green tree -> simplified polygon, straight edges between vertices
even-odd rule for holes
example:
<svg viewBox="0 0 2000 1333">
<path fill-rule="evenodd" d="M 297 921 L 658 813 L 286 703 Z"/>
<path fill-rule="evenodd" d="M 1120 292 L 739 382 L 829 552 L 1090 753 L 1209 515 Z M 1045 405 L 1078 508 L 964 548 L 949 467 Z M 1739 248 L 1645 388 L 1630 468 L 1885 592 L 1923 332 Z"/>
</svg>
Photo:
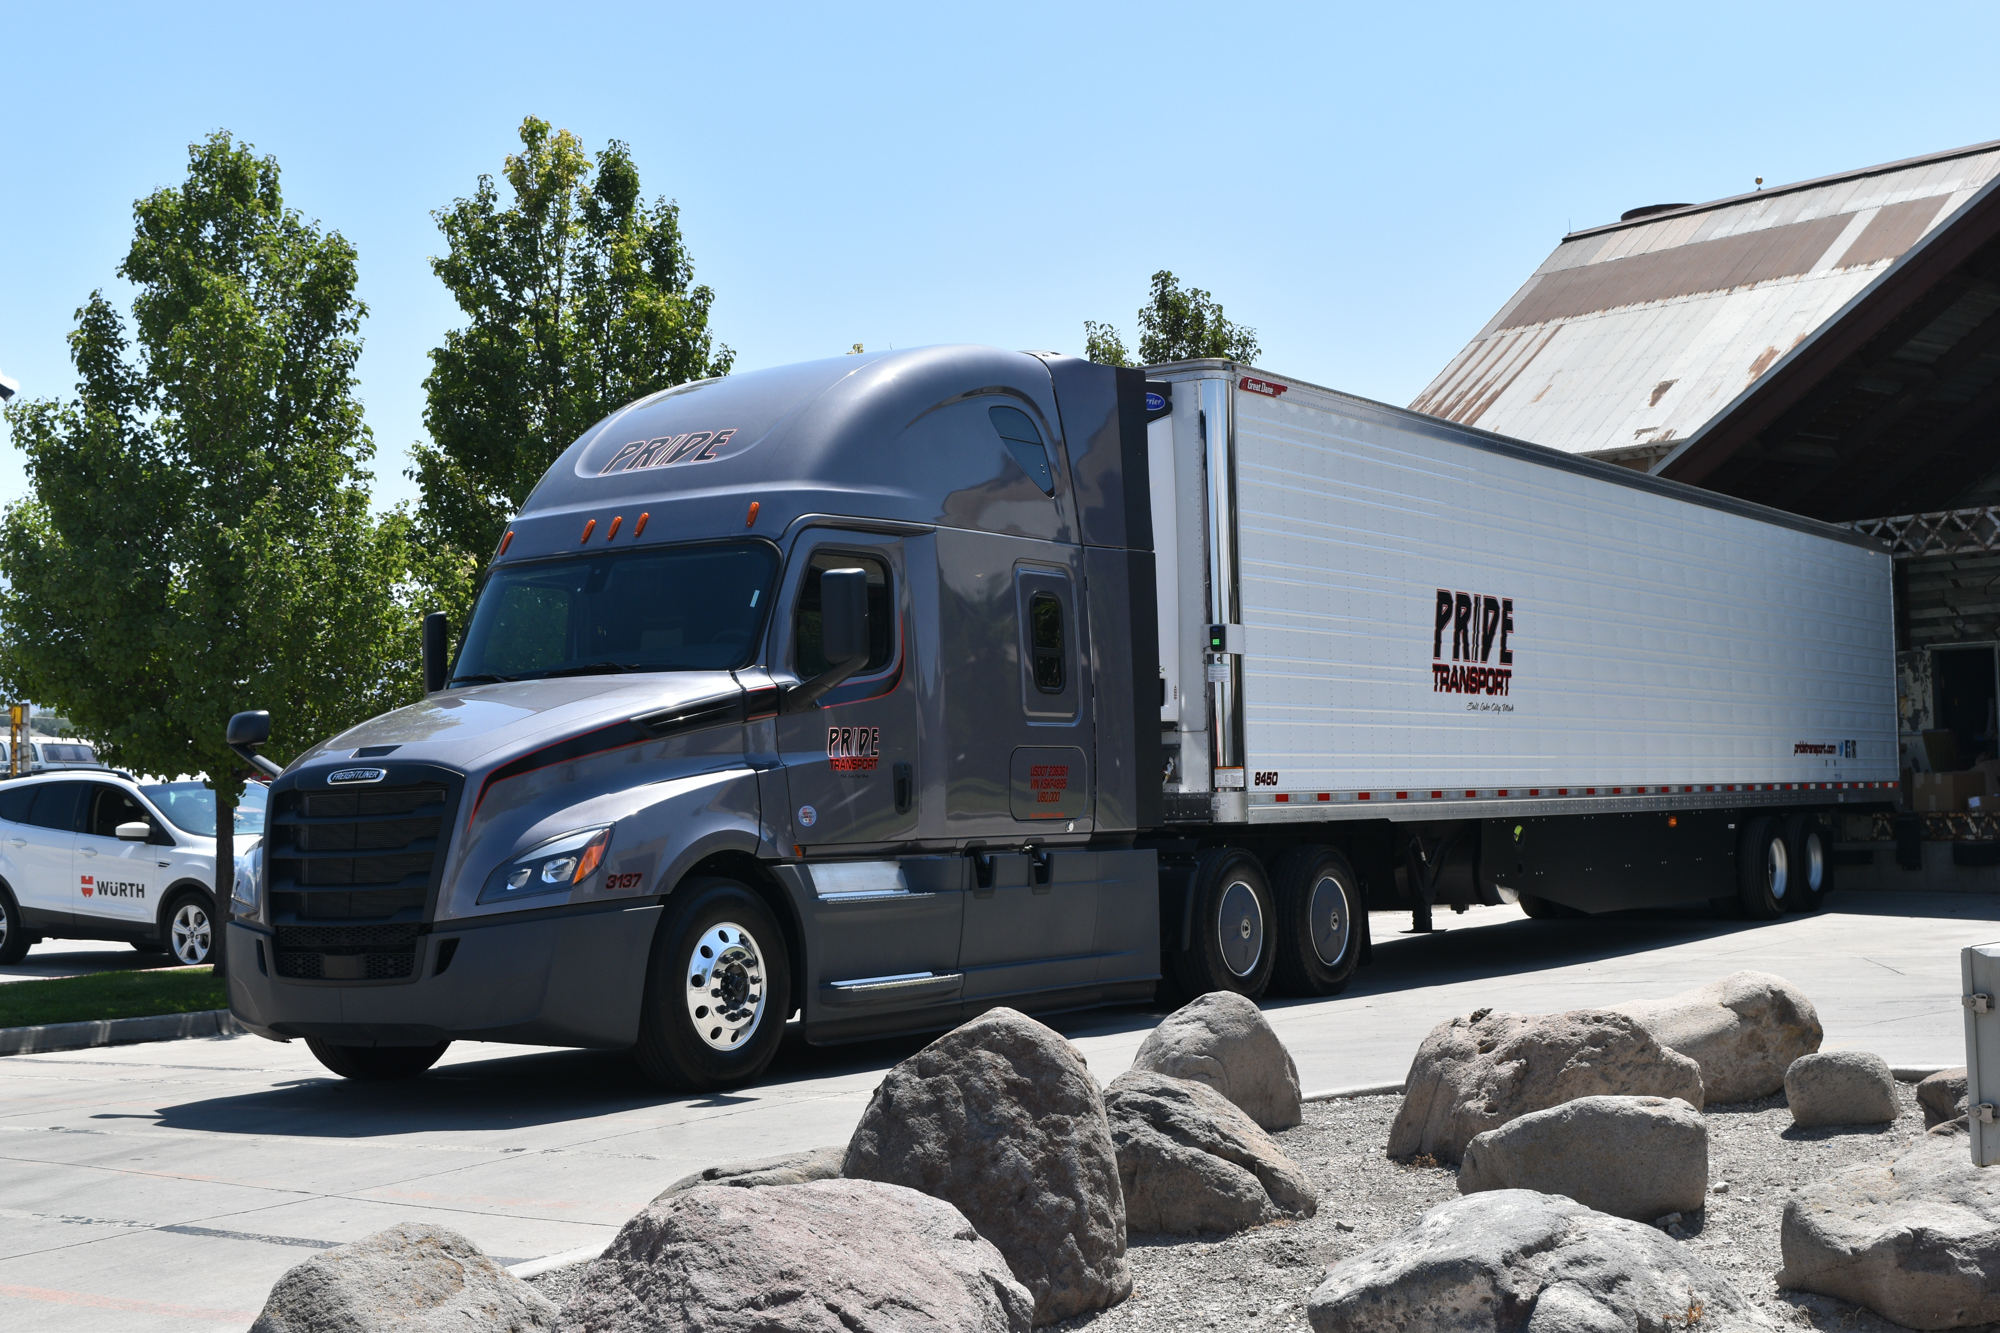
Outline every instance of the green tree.
<svg viewBox="0 0 2000 1333">
<path fill-rule="evenodd" d="M 431 263 L 469 321 L 432 352 L 425 421 L 432 442 L 414 447 L 423 525 L 450 549 L 462 588 L 486 562 L 510 517 L 556 457 L 598 419 L 632 400 L 680 383 L 728 374 L 734 353 L 715 343 L 707 327 L 714 293 L 693 283 L 693 265 L 681 238 L 678 205 L 661 197 L 647 206 L 627 145 L 613 140 L 592 162 L 578 137 L 531 116 L 520 127 L 523 150 L 504 159 L 513 202 L 503 208 L 493 177 L 481 175 L 475 193 L 434 214 L 449 250 Z"/>
<path fill-rule="evenodd" d="M 402 513 L 371 519 L 365 465 L 374 448 L 353 388 L 363 306 L 355 297 L 356 255 L 350 243 L 283 206 L 277 162 L 220 132 L 191 147 L 186 182 L 136 201 L 136 236 L 117 272 L 136 286 L 131 327 L 99 290 L 79 312 L 69 343 L 79 378 L 75 399 L 17 401 L 5 410 L 14 443 L 24 450 L 31 496 L 0 515 L 0 687 L 59 711 L 113 763 L 151 774 L 205 773 L 231 804 L 241 789 L 223 731 L 235 711 L 269 707 L 278 758 L 418 693 L 418 633 L 409 572 L 410 522 Z"/>
<path fill-rule="evenodd" d="M 1152 276 L 1151 301 L 1137 312 L 1140 333 L 1138 363 L 1146 366 L 1203 358 L 1224 358 L 1241 362 L 1253 362 L 1260 352 L 1254 329 L 1226 320 L 1222 307 L 1206 290 L 1190 288 L 1183 290 L 1174 274 L 1163 269 Z M 1086 358 L 1098 363 L 1121 366 L 1130 364 L 1123 340 L 1113 325 L 1086 320 Z"/>
</svg>

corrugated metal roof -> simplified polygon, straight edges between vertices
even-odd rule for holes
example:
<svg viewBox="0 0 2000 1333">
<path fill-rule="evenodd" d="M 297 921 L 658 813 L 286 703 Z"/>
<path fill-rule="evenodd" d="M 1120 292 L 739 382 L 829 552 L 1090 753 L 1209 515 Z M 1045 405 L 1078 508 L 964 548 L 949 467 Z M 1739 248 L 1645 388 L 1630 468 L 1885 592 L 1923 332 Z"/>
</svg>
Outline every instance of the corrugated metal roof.
<svg viewBox="0 0 2000 1333">
<path fill-rule="evenodd" d="M 1919 240 L 1944 225 L 2000 172 L 2000 141 L 1663 212 L 1571 234 L 1478 335 L 1410 405 L 1413 409 L 1571 452 L 1626 450 L 1687 440 L 1882 275 Z"/>
</svg>

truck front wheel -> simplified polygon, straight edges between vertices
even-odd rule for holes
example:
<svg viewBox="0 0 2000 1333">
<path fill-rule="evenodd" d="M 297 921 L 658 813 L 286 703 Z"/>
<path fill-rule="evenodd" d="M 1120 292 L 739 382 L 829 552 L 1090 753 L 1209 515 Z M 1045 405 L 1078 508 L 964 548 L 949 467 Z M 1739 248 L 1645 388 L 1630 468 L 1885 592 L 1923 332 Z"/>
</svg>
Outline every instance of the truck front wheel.
<svg viewBox="0 0 2000 1333">
<path fill-rule="evenodd" d="M 1342 992 L 1352 979 L 1358 959 L 1360 930 L 1357 905 L 1361 900 L 1357 878 L 1345 857 L 1328 847 L 1305 847 L 1288 852 L 1274 868 L 1277 928 L 1274 944 L 1275 964 L 1274 983 L 1281 993 L 1296 996 L 1330 996 Z"/>
<path fill-rule="evenodd" d="M 340 1045 L 309 1038 L 307 1044 L 310 1051 L 327 1069 L 343 1078 L 356 1081 L 387 1081 L 413 1077 L 426 1071 L 442 1056 L 450 1045 L 449 1041 L 427 1046 L 364 1047 Z"/>
<path fill-rule="evenodd" d="M 1264 994 L 1274 969 L 1273 941 L 1276 921 L 1273 898 L 1259 861 L 1245 850 L 1217 847 L 1201 854 L 1189 891 L 1193 895 L 1191 933 L 1187 948 L 1173 951 L 1168 961 L 1179 990 L 1189 998 L 1215 991 L 1232 990 L 1254 999 Z"/>
<path fill-rule="evenodd" d="M 635 1054 L 643 1074 L 656 1084 L 687 1092 L 708 1092 L 742 1085 L 760 1076 L 775 1056 L 791 1009 L 789 960 L 782 932 L 763 900 L 745 886 L 732 880 L 706 879 L 683 884 L 669 898 L 656 940 Z"/>
</svg>

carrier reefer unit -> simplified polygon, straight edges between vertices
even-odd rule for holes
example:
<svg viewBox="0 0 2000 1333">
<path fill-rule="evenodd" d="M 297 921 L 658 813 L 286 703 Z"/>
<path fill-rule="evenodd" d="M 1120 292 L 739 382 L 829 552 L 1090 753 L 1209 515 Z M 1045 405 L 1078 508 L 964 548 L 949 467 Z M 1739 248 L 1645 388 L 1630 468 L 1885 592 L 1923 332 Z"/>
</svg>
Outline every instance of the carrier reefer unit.
<svg viewBox="0 0 2000 1333">
<path fill-rule="evenodd" d="M 1366 906 L 1521 902 L 1535 915 L 1727 896 L 1759 916 L 1816 904 L 1828 874 L 1826 810 L 1888 800 L 1895 775 L 1888 557 L 1840 530 L 1219 361 L 1119 371 L 1052 354 L 947 347 L 834 359 L 681 386 L 636 402 L 593 428 L 556 461 L 501 538 L 451 665 L 428 625 L 425 699 L 314 746 L 274 780 L 261 866 L 230 921 L 232 1009 L 254 1032 L 307 1039 L 330 1068 L 357 1078 L 416 1073 L 458 1038 L 628 1048 L 663 1082 L 708 1089 L 755 1077 L 794 1015 L 812 1042 L 945 1026 L 998 1003 L 1041 1011 L 1152 997 L 1157 987 L 1334 994 L 1368 952 Z"/>
</svg>

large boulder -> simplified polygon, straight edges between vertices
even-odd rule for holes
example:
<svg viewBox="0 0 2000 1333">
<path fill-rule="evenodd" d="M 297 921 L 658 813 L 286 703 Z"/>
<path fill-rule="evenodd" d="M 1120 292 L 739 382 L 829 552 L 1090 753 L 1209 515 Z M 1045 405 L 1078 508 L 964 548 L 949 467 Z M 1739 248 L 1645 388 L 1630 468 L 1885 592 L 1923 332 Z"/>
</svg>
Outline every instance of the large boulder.
<svg viewBox="0 0 2000 1333">
<path fill-rule="evenodd" d="M 500 1333 L 526 1333 L 557 1328 L 558 1309 L 527 1283 L 508 1273 L 464 1236 L 443 1227 L 408 1222 L 322 1253 L 290 1269 L 275 1283 L 251 1333 L 465 1333 L 469 1328 Z"/>
<path fill-rule="evenodd" d="M 1694 1059 L 1701 1068 L 1706 1105 L 1748 1101 L 1777 1093 L 1782 1088 L 1785 1072 L 1795 1059 L 1818 1050 L 1824 1034 L 1813 1004 L 1798 987 L 1776 975 L 1742 970 L 1709 984 L 1662 999 L 1618 1004 L 1611 1008 L 1637 1020 L 1660 1044 Z"/>
<path fill-rule="evenodd" d="M 1916 1096 L 1923 1113 L 1927 1130 L 1967 1114 L 1968 1100 L 1968 1076 L 1966 1067 L 1961 1066 L 1941 1070 L 1922 1079 L 1916 1086 Z"/>
<path fill-rule="evenodd" d="M 846 1150 L 846 1145 L 835 1145 L 816 1149 L 730 1163 L 708 1167 L 677 1180 L 660 1193 L 656 1201 L 701 1185 L 715 1185 L 735 1187 L 757 1187 L 796 1184 L 839 1177 Z"/>
<path fill-rule="evenodd" d="M 1703 1116 L 1684 1101 L 1654 1097 L 1591 1096 L 1527 1114 L 1474 1137 L 1467 1146 L 1456 1184 L 1462 1194 L 1512 1188 L 1568 1196 L 1592 1209 L 1645 1223 L 1672 1213 L 1697 1211 L 1705 1206 L 1708 1175 L 1708 1138 Z"/>
<path fill-rule="evenodd" d="M 1207 1085 L 1135 1069 L 1114 1080 L 1104 1093 L 1130 1230 L 1182 1234 L 1233 1232 L 1285 1218 L 1312 1216 L 1317 1209 L 1317 1194 L 1305 1174 L 1247 1114 Z"/>
<path fill-rule="evenodd" d="M 1963 1134 L 1919 1137 L 1892 1159 L 1853 1166 L 1795 1192 L 1785 1207 L 1781 1229 L 1780 1287 L 1824 1294 L 1867 1307 L 1895 1323 L 1916 1329 L 1942 1329 L 2000 1321 L 2000 1169 L 1973 1167 Z"/>
<path fill-rule="evenodd" d="M 1770 1326 L 1742 1294 L 1691 1250 L 1652 1227 L 1592 1210 L 1569 1198 L 1523 1190 L 1502 1190 L 1465 1196 L 1430 1209 L 1411 1231 L 1336 1264 L 1309 1301 L 1308 1317 L 1314 1333 L 1377 1333 L 1387 1329 L 1433 1333 L 1606 1333 L 1607 1329 L 1658 1332 L 1667 1328 L 1765 1329 Z"/>
<path fill-rule="evenodd" d="M 1274 1130 L 1292 1127 L 1302 1122 L 1302 1096 L 1295 1062 L 1254 1001 L 1233 992 L 1220 991 L 1202 995 L 1169 1015 L 1143 1040 L 1131 1067 L 1206 1084 L 1241 1108 L 1263 1129 Z"/>
<path fill-rule="evenodd" d="M 1784 1087 L 1795 1125 L 1805 1127 L 1858 1124 L 1885 1124 L 1893 1122 L 1901 1112 L 1895 1080 L 1886 1060 L 1872 1052 L 1848 1051 L 1814 1053 L 1797 1059 L 1785 1074 Z"/>
<path fill-rule="evenodd" d="M 1530 1016 L 1482 1011 L 1437 1025 L 1421 1044 L 1408 1075 L 1403 1103 L 1392 1126 L 1387 1151 L 1395 1159 L 1426 1153 L 1442 1161 L 1458 1162 L 1472 1137 L 1526 1114 L 1590 1095 L 1677 1097 L 1698 1109 L 1704 1104 L 1699 1066 L 1690 1058 L 1663 1047 L 1631 1017 L 1613 1011 L 1581 1010 L 1552 1015 Z"/>
<path fill-rule="evenodd" d="M 1132 1277 L 1126 1257 L 1127 1224 L 1117 1160 L 1100 1090 L 1079 1052 L 1058 1034 L 1012 1009 L 996 1008 L 956 1029 L 891 1069 L 874 1093 L 849 1144 L 841 1174 L 848 1178 L 904 1185 L 952 1203 L 995 1245 L 1035 1300 L 1035 1323 L 1048 1323 L 1120 1302 L 1132 1293 Z"/>
<path fill-rule="evenodd" d="M 822 1180 L 803 1184 L 754 1188 L 700 1186 L 659 1198 L 625 1224 L 606 1252 L 586 1269 L 562 1313 L 562 1333 L 870 1333 L 1027 1333 L 1034 1303 L 998 1253 L 951 1204 L 907 1189 L 866 1181 Z"/>
</svg>

